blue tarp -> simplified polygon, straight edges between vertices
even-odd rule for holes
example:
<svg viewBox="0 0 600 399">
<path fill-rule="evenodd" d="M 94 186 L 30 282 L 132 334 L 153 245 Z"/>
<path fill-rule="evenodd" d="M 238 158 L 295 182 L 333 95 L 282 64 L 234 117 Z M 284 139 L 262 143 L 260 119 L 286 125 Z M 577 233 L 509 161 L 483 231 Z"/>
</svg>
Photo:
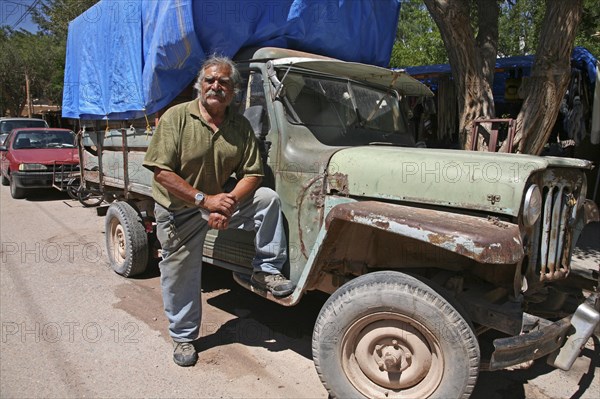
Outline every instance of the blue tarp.
<svg viewBox="0 0 600 399">
<path fill-rule="evenodd" d="M 530 76 L 534 58 L 533 54 L 528 56 L 518 56 L 502 58 L 497 59 L 495 67 L 496 73 L 494 78 L 493 91 L 494 98 L 496 102 L 504 102 L 505 86 L 506 79 L 510 77 L 517 77 Z M 440 75 L 451 75 L 452 72 L 449 64 L 434 64 L 434 65 L 406 67 L 406 72 L 425 83 L 435 92 L 437 89 L 437 80 Z M 575 47 L 572 54 L 571 61 L 571 66 L 585 72 L 584 76 L 587 80 L 588 85 L 593 88 L 595 83 L 596 76 L 595 72 L 596 58 L 586 49 L 582 47 Z"/>
<path fill-rule="evenodd" d="M 232 57 L 242 48 L 272 46 L 294 49 L 330 56 L 344 60 L 384 66 L 388 64 L 394 40 L 401 0 L 269 0 L 265 1 L 233 0 L 102 0 L 69 24 L 63 98 L 63 117 L 91 119 L 136 119 L 155 112 L 167 106 L 195 77 L 199 67 L 207 55 L 215 53 Z"/>
</svg>

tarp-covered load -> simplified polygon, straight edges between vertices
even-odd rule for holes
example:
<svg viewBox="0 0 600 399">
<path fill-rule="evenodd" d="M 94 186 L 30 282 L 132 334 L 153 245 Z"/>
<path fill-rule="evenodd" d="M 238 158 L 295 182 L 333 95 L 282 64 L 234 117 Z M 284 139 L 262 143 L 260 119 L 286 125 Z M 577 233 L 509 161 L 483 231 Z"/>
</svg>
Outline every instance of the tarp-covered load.
<svg viewBox="0 0 600 399">
<path fill-rule="evenodd" d="M 91 119 L 136 119 L 155 112 L 167 106 L 194 78 L 203 60 L 209 55 L 214 53 L 232 57 L 242 48 L 269 46 L 288 48 L 324 55 L 344 60 L 384 66 L 388 64 L 394 39 L 401 0 L 279 0 L 259 1 L 237 0 L 102 0 L 69 24 L 63 99 L 63 117 Z"/>
</svg>

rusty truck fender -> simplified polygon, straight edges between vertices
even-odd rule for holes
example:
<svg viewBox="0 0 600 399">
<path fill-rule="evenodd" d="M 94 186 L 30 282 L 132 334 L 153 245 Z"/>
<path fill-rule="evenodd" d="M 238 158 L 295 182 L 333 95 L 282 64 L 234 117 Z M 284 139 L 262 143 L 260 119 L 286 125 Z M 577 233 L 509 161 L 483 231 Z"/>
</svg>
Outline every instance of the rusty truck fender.
<svg viewBox="0 0 600 399">
<path fill-rule="evenodd" d="M 303 272 L 298 282 L 298 288 L 292 297 L 290 305 L 296 303 L 304 291 L 314 286 L 319 277 L 322 266 L 327 261 L 329 241 L 335 240 L 327 235 L 336 225 L 344 223 L 353 223 L 411 238 L 461 255 L 483 264 L 515 264 L 521 261 L 524 254 L 518 225 L 502 221 L 495 218 L 485 218 L 451 213 L 429 209 L 423 209 L 400 205 L 369 201 L 340 203 L 331 208 L 318 234 L 312 250 L 309 255 Z"/>
</svg>

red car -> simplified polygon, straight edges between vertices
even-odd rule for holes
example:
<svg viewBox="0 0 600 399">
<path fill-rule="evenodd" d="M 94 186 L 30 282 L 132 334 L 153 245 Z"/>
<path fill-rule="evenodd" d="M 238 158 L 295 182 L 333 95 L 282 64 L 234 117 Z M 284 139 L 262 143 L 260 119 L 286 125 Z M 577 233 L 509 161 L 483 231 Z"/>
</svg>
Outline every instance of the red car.
<svg viewBox="0 0 600 399">
<path fill-rule="evenodd" d="M 2 185 L 10 185 L 11 196 L 16 199 L 24 198 L 31 188 L 49 188 L 55 186 L 70 173 L 79 169 L 79 161 L 78 152 L 75 143 L 75 136 L 72 130 L 52 128 L 21 128 L 12 130 L 4 143 L 0 147 Z"/>
</svg>

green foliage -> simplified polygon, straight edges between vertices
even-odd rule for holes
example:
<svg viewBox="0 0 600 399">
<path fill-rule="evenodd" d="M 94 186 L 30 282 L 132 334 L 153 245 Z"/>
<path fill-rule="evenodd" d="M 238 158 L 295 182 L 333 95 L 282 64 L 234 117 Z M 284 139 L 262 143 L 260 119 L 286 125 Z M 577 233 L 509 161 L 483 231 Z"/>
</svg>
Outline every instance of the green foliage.
<svg viewBox="0 0 600 399">
<path fill-rule="evenodd" d="M 49 99 L 56 104 L 61 104 L 62 100 L 66 43 L 69 22 L 95 4 L 99 0 L 42 0 L 39 7 L 32 10 L 33 21 L 37 23 L 40 28 L 39 32 L 35 34 L 21 30 L 15 31 L 7 27 L 0 28 L 0 91 L 0 117 L 8 112 L 12 115 L 18 115 L 25 105 L 26 100 L 25 75 L 30 79 L 30 91 L 33 98 L 44 98 Z"/>
<path fill-rule="evenodd" d="M 98 2 L 100 0 L 42 0 L 40 7 L 33 10 L 32 15 L 33 21 L 38 24 L 41 30 L 60 38 L 66 38 L 68 30 L 68 23 Z"/>
<path fill-rule="evenodd" d="M 600 58 L 600 7 L 598 4 L 597 0 L 584 0 L 582 19 L 580 23 L 575 43 L 576 46 L 582 46 L 588 49 L 596 58 Z"/>
<path fill-rule="evenodd" d="M 402 1 L 395 43 L 393 47 L 390 63 L 390 67 L 402 67 L 443 63 L 447 63 L 448 61 L 443 42 L 439 30 L 430 15 L 427 9 L 421 0 L 408 0 Z"/>
<path fill-rule="evenodd" d="M 64 45 L 54 37 L 40 32 L 36 34 L 25 31 L 13 31 L 7 28 L 3 28 L 1 38 L 1 51 L 3 55 L 0 60 L 0 85 L 2 92 L 0 103 L 0 110 L 3 114 L 10 110 L 11 115 L 17 115 L 24 106 L 26 98 L 25 83 L 26 75 L 29 79 L 32 98 L 47 98 L 55 102 L 60 103 L 62 88 L 62 81 L 57 87 L 57 80 L 61 80 L 64 68 Z"/>
<path fill-rule="evenodd" d="M 392 67 L 435 64 L 448 62 L 444 46 L 438 29 L 421 0 L 408 0 L 402 2 L 396 39 L 393 49 L 390 63 Z M 503 57 L 534 54 L 536 50 L 546 7 L 546 0 L 499 0 L 500 6 L 498 49 L 498 57 Z M 597 0 L 584 0 L 582 17 L 574 46 L 583 46 L 596 56 L 600 58 L 600 10 Z M 477 12 L 474 3 L 471 8 L 474 33 L 476 31 Z"/>
<path fill-rule="evenodd" d="M 499 22 L 498 57 L 503 57 L 534 54 L 536 50 L 542 23 L 545 11 L 545 1 L 541 0 L 511 0 L 513 1 L 502 2 Z"/>
<path fill-rule="evenodd" d="M 10 110 L 11 115 L 18 115 L 26 100 L 25 86 L 26 76 L 29 78 L 32 97 L 43 97 L 48 87 L 48 75 L 51 75 L 53 64 L 51 63 L 53 52 L 57 50 L 56 43 L 52 37 L 40 33 L 36 34 L 25 31 L 14 31 L 8 28 L 2 28 L 0 38 L 0 50 L 3 55 L 0 59 L 0 85 L 2 92 L 0 100 L 0 108 L 3 114 Z"/>
<path fill-rule="evenodd" d="M 24 93 L 24 87 L 25 83 L 23 79 L 18 80 L 14 78 L 14 66 L 18 56 L 16 46 L 10 39 L 12 32 L 7 27 L 0 29 L 0 53 L 3 55 L 0 58 L 0 116 L 3 116 L 9 112 L 14 115 L 15 110 L 19 110 L 24 101 L 24 97 L 18 95 L 22 90 Z"/>
<path fill-rule="evenodd" d="M 547 3 L 543 0 L 510 0 L 502 2 L 499 23 L 499 42 L 498 53 L 499 57 L 534 54 L 536 50 Z M 582 18 L 579 25 L 575 42 L 575 46 L 582 46 L 586 48 L 597 57 L 600 56 L 600 9 L 596 0 L 584 0 Z"/>
</svg>

